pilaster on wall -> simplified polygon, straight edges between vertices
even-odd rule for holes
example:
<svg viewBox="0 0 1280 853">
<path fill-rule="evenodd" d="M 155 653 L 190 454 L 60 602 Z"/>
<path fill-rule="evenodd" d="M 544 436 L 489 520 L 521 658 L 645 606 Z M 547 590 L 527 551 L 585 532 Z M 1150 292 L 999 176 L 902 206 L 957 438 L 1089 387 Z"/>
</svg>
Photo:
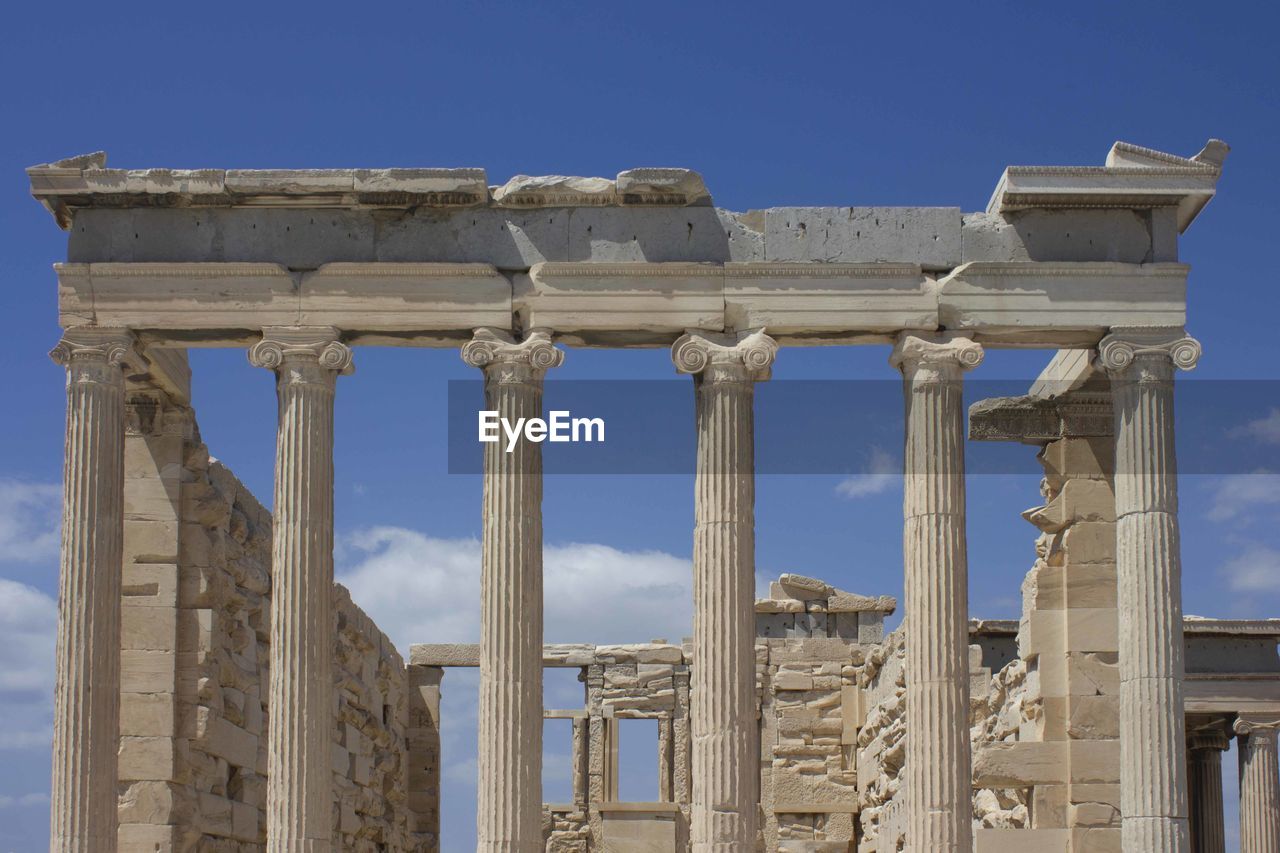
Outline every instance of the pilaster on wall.
<svg viewBox="0 0 1280 853">
<path fill-rule="evenodd" d="M 184 473 L 188 450 L 196 435 L 192 410 L 176 404 L 155 388 L 129 383 L 126 389 L 126 414 L 122 588 L 120 733 L 118 841 L 120 849 L 174 849 L 191 840 L 197 802 L 186 767 L 187 749 L 180 699 L 179 589 Z"/>
<path fill-rule="evenodd" d="M 1041 443 L 1038 459 L 1045 473 L 1041 486 L 1044 504 L 1024 512 L 1024 517 L 1041 531 L 1036 543 L 1036 561 L 1023 583 L 1023 610 L 1018 633 L 1019 657 L 996 680 L 1017 669 L 1025 669 L 1025 680 L 1015 695 L 1005 697 L 1006 705 L 1021 705 L 1015 714 L 1009 706 L 995 712 L 984 731 L 984 743 L 975 743 L 974 788 L 991 790 L 1028 790 L 1025 826 L 1009 826 L 1000 811 L 983 814 L 977 849 L 995 850 L 1029 842 L 1027 830 L 1054 837 L 1055 849 L 1088 850 L 1118 847 L 1120 827 L 1118 621 L 1115 552 L 1114 450 L 1110 430 L 1110 395 L 1104 390 L 1089 385 L 1051 401 L 1028 398 L 983 401 L 971 411 L 972 438 Z"/>
<path fill-rule="evenodd" d="M 412 820 L 410 831 L 416 850 L 426 853 L 436 853 L 439 849 L 440 825 L 440 710 L 443 668 L 435 666 L 410 665 L 407 670 L 409 694 L 408 707 L 408 805 Z"/>
</svg>

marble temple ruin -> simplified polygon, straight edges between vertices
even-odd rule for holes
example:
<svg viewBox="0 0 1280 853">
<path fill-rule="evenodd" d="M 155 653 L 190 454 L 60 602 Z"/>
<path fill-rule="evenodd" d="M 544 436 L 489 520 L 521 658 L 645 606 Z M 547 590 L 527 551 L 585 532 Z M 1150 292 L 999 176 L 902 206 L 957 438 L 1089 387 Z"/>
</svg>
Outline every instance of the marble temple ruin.
<svg viewBox="0 0 1280 853">
<path fill-rule="evenodd" d="M 1188 618 L 1181 604 L 1173 404 L 1174 373 L 1195 367 L 1201 345 L 1186 333 L 1187 268 L 1177 241 L 1213 196 L 1228 147 L 1215 139 L 1189 159 L 1117 141 L 1100 167 L 1007 167 L 984 212 L 942 207 L 772 208 L 741 213 L 715 208 L 699 174 L 683 169 L 629 169 L 613 179 L 521 176 L 491 187 L 482 169 L 116 170 L 101 152 L 29 168 L 31 191 L 68 233 L 67 261 L 55 264 L 61 337 L 51 355 L 66 369 L 68 397 L 51 820 L 53 851 L 437 851 L 441 820 L 440 697 L 453 667 L 479 668 L 478 851 L 1223 851 L 1222 751 L 1240 743 L 1240 835 L 1247 853 L 1279 853 L 1280 622 Z M 543 644 L 541 445 L 485 448 L 479 645 L 413 645 L 406 660 L 333 579 L 333 416 L 360 346 L 455 348 L 483 376 L 488 407 L 512 417 L 540 414 L 566 347 L 670 347 L 676 373 L 691 377 L 697 415 L 692 638 L 611 646 Z M 840 590 L 813 576 L 783 575 L 755 601 L 754 388 L 791 346 L 883 346 L 905 392 L 902 627 L 884 634 L 895 599 Z M 965 439 L 1030 444 L 1044 472 L 1041 506 L 1027 512 L 1029 569 L 1019 621 L 972 620 L 966 584 Z M 203 445 L 192 407 L 188 347 L 238 347 L 275 379 L 280 404 L 271 513 Z M 991 347 L 1043 348 L 1047 367 L 1025 396 L 982 400 L 965 412 L 961 385 Z M 628 718 L 657 721 L 658 801 L 619 800 L 618 729 Z M 542 720 L 572 721 L 572 802 L 542 802 Z M 584 690 L 579 707 L 545 708 L 541 686 L 546 667 L 576 669 Z"/>
</svg>

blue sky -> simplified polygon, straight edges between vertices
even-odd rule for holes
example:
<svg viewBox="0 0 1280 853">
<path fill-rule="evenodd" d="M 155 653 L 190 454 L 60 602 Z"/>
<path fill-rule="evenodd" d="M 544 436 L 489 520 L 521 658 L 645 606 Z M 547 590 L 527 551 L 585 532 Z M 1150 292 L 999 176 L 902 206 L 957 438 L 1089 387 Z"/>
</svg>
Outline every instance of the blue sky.
<svg viewBox="0 0 1280 853">
<path fill-rule="evenodd" d="M 1206 349 L 1194 379 L 1278 379 L 1273 321 L 1280 307 L 1269 254 L 1276 241 L 1280 125 L 1273 37 L 1280 20 L 1275 4 L 1131 3 L 744 3 L 675 3 L 163 4 L 9 4 L 0 36 L 6 131 L 0 137 L 0 316 L 5 317 L 4 386 L 9 405 L 0 423 L 0 769 L 0 850 L 37 850 L 46 846 L 48 701 L 63 407 L 62 372 L 44 355 L 57 339 L 51 264 L 65 253 L 65 236 L 28 195 L 24 166 L 101 148 L 117 167 L 243 167 L 484 166 L 494 184 L 516 173 L 606 175 L 640 165 L 679 165 L 701 171 L 718 205 L 738 210 L 779 205 L 951 205 L 981 210 L 1007 164 L 1099 164 L 1115 138 L 1189 156 L 1213 135 L 1233 145 L 1217 198 L 1182 241 L 1182 256 L 1192 264 L 1190 328 Z M 336 463 L 339 570 L 363 605 L 402 643 L 475 638 L 473 585 L 473 542 L 480 526 L 478 477 L 448 474 L 444 445 L 446 382 L 474 377 L 453 351 L 359 350 L 356 375 L 339 380 Z M 688 476 L 549 477 L 545 505 L 549 592 L 559 584 L 547 628 L 551 640 L 646 639 L 687 633 L 687 561 L 691 543 L 692 495 Z M 840 476 L 768 476 L 758 485 L 758 566 L 762 576 L 797 570 L 864 593 L 900 593 L 899 488 L 890 477 L 839 491 Z M 1188 612 L 1228 616 L 1280 615 L 1280 554 L 1271 537 L 1280 497 L 1274 478 L 1183 478 L 1185 593 Z M 207 444 L 265 501 L 270 500 L 274 397 L 271 379 L 234 350 L 194 354 L 196 408 Z M 973 615 L 1008 616 L 1018 611 L 1018 584 L 1032 560 L 1034 531 L 1016 515 L 1038 498 L 1028 449 L 1025 475 L 973 477 L 969 487 Z M 469 675 L 449 675 L 446 850 L 471 850 Z M 774 379 L 892 379 L 884 346 L 858 349 L 782 350 Z M 667 352 L 570 351 L 560 379 L 670 379 Z M 1047 356 L 991 351 L 980 378 L 1031 378 Z M 618 577 L 637 577 L 625 616 L 603 619 L 589 603 L 617 593 Z M 859 447 L 872 474 L 897 447 Z M 574 702 L 572 685 L 550 684 L 548 705 Z M 1242 440 L 1280 440 L 1261 426 Z"/>
</svg>

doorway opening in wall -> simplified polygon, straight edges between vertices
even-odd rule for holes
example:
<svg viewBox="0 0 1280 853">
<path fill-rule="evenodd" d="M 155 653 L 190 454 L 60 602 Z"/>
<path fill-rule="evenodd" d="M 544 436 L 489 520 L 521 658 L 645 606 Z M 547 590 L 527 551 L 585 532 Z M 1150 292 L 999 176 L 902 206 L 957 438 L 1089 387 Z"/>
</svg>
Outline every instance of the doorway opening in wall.
<svg viewBox="0 0 1280 853">
<path fill-rule="evenodd" d="M 568 804 L 574 801 L 573 732 L 574 720 L 567 714 L 584 711 L 585 702 L 584 686 L 581 681 L 579 668 L 552 668 L 543 669 L 543 702 L 547 715 L 556 714 L 554 718 L 545 718 L 543 726 L 542 779 L 542 802 L 553 804 Z"/>
<path fill-rule="evenodd" d="M 543 720 L 542 787 L 542 798 L 544 803 L 567 804 L 573 802 L 572 767 L 572 753 L 573 719 L 549 718 Z"/>
<path fill-rule="evenodd" d="M 618 801 L 623 802 L 656 802 L 660 800 L 659 781 L 659 725 L 657 719 L 618 719 Z"/>
</svg>

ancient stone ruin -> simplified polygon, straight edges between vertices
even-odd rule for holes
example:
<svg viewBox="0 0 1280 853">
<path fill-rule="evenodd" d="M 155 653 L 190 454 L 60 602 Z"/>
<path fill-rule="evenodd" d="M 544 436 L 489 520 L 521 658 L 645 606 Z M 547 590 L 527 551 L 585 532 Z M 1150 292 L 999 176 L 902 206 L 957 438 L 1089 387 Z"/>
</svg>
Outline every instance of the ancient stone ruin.
<svg viewBox="0 0 1280 853">
<path fill-rule="evenodd" d="M 1117 142 L 1101 167 L 1008 167 L 984 212 L 944 208 L 779 208 L 741 213 L 715 208 L 700 176 L 684 169 L 633 169 L 611 179 L 521 176 L 491 188 L 482 169 L 283 171 L 112 169 L 98 153 L 30 168 L 31 191 L 68 233 L 67 261 L 55 265 L 68 401 L 52 806 L 52 850 L 389 851 L 439 849 L 441 696 L 451 667 L 480 668 L 478 849 L 486 851 L 1222 851 L 1222 753 L 1233 736 L 1241 743 L 1241 836 L 1245 851 L 1280 851 L 1276 732 L 1280 724 L 1280 622 L 1185 618 L 1181 602 L 1173 428 L 1173 373 L 1195 367 L 1201 345 L 1185 333 L 1187 273 L 1177 240 L 1213 196 L 1228 148 L 1213 140 L 1190 159 Z M 691 376 L 698 406 L 693 635 L 680 642 L 558 646 L 542 644 L 541 449 L 484 447 L 482 642 L 477 645 L 414 645 L 407 661 L 333 579 L 333 412 L 360 345 L 454 348 L 484 375 L 488 407 L 510 418 L 542 414 L 545 378 L 573 347 L 670 347 L 675 371 Z M 754 601 L 754 388 L 791 346 L 885 345 L 906 394 L 903 625 L 885 637 L 884 620 L 899 604 L 791 573 Z M 1049 350 L 1043 376 L 1021 397 L 982 400 L 967 415 L 968 438 L 1032 444 L 1044 469 L 1042 504 L 1024 515 L 1036 531 L 1018 622 L 971 620 L 966 576 L 963 377 L 1000 346 Z M 187 347 L 240 347 L 278 383 L 279 417 L 273 517 L 202 444 L 193 409 Z M 658 801 L 619 800 L 618 727 L 629 718 L 657 721 Z M 541 802 L 543 718 L 573 721 L 572 802 Z M 576 668 L 584 689 L 579 707 L 545 708 L 541 682 L 545 667 Z"/>
</svg>

